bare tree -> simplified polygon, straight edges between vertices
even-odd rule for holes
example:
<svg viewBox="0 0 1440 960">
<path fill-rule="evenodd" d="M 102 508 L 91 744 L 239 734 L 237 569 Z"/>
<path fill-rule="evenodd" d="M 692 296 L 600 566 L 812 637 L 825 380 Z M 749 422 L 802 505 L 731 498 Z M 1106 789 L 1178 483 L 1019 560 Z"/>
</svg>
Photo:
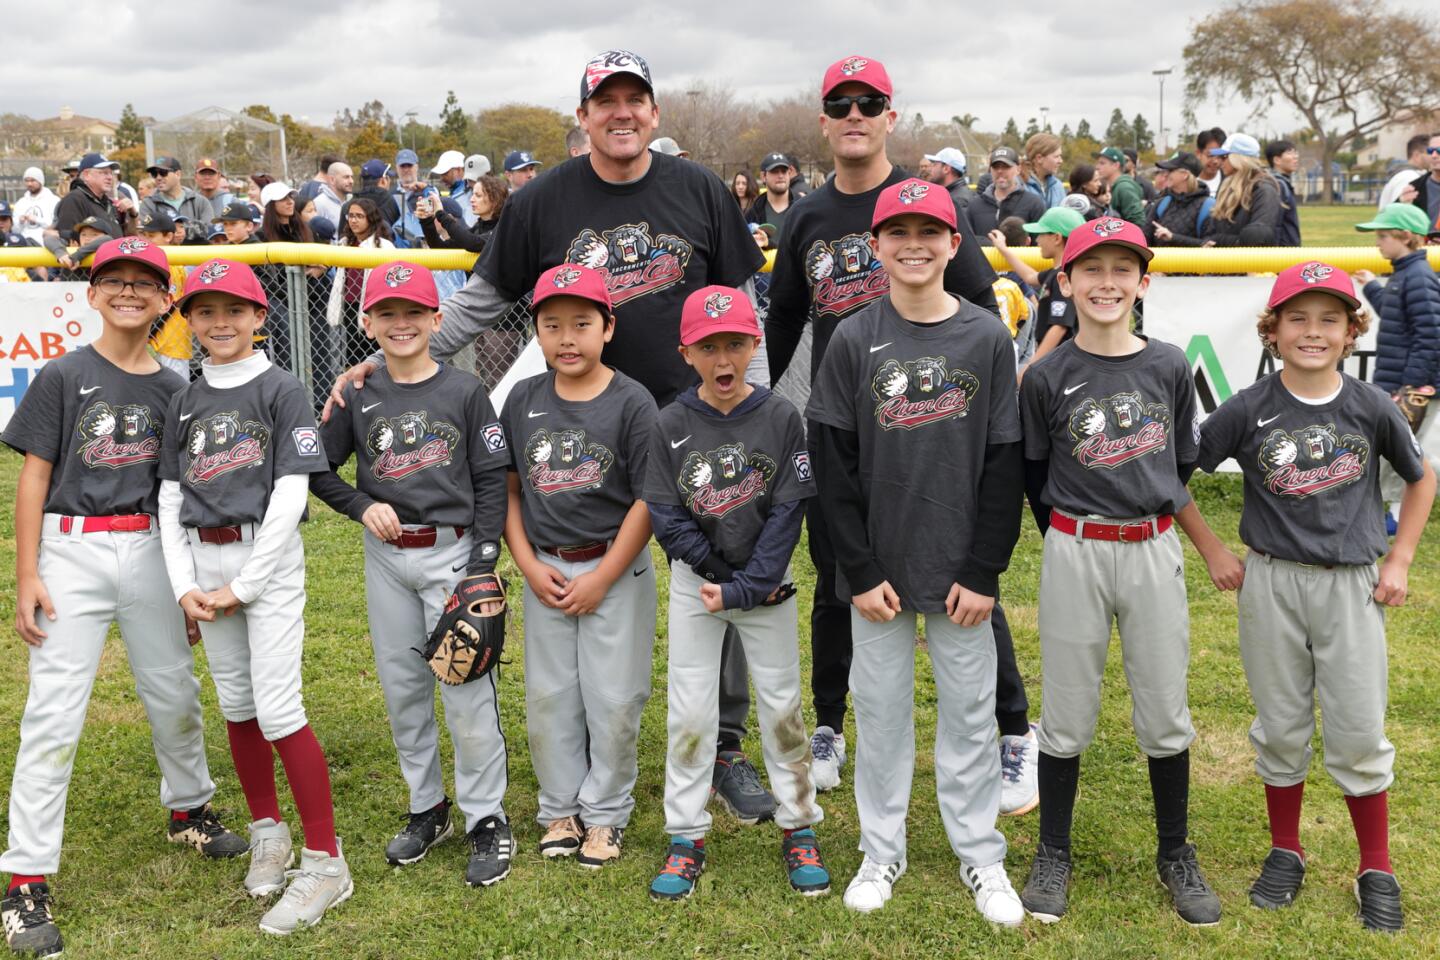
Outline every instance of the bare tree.
<svg viewBox="0 0 1440 960">
<path fill-rule="evenodd" d="M 1197 24 L 1184 52 L 1188 109 L 1211 93 L 1236 94 L 1252 102 L 1257 116 L 1279 99 L 1296 109 L 1316 132 L 1323 156 L 1324 195 L 1332 193 L 1332 161 L 1342 147 L 1406 115 L 1433 112 L 1440 97 L 1440 42 L 1436 39 L 1439 26 L 1432 17 L 1386 9 L 1378 0 L 1270 0 L 1256 3 L 1238 0 Z"/>
<path fill-rule="evenodd" d="M 660 128 L 657 135 L 671 136 L 683 148 L 688 150 L 692 159 L 722 172 L 729 166 L 742 164 L 745 159 L 738 151 L 738 145 L 754 114 L 753 105 L 738 102 L 732 89 L 727 86 L 708 82 L 685 89 L 664 89 L 656 92 L 656 100 L 660 107 Z"/>
</svg>

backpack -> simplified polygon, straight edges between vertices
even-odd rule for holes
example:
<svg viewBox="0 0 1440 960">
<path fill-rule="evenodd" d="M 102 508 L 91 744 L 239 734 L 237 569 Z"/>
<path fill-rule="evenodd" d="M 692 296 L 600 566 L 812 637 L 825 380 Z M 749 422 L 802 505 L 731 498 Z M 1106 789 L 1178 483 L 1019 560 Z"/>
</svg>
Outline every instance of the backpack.
<svg viewBox="0 0 1440 960">
<path fill-rule="evenodd" d="M 1215 204 L 1215 197 L 1207 196 L 1202 202 L 1197 219 L 1195 236 L 1201 236 L 1206 222 Z M 1168 194 L 1159 201 L 1155 211 L 1155 220 L 1160 221 L 1173 196 Z"/>
</svg>

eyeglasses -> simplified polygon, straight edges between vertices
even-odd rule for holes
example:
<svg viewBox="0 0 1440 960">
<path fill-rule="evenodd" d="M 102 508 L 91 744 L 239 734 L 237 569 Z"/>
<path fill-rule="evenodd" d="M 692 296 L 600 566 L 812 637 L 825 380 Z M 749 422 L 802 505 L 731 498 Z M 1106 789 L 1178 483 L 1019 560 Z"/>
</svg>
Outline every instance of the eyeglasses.
<svg viewBox="0 0 1440 960">
<path fill-rule="evenodd" d="M 872 118 L 880 116 L 885 110 L 888 104 L 888 97 L 876 94 L 865 94 L 856 96 L 843 96 L 827 98 L 822 101 L 823 112 L 831 119 L 845 119 L 850 113 L 852 105 L 858 106 L 862 116 Z"/>
<path fill-rule="evenodd" d="M 1435 155 L 1440 154 L 1440 147 L 1426 147 L 1426 153 L 1431 155 Z"/>
<path fill-rule="evenodd" d="M 165 285 L 149 280 L 126 281 L 113 277 L 107 277 L 93 281 L 91 285 L 107 296 L 113 297 L 122 294 L 127 286 L 139 297 L 146 299 L 156 296 L 166 289 Z"/>
</svg>

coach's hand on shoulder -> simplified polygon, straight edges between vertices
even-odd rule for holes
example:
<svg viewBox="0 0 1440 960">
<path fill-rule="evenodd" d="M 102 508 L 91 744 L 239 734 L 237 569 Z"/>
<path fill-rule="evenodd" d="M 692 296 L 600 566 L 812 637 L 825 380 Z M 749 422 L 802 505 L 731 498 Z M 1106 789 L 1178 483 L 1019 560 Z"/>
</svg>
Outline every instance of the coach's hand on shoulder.
<svg viewBox="0 0 1440 960">
<path fill-rule="evenodd" d="M 215 612 L 206 593 L 197 588 L 191 590 L 181 597 L 179 604 L 187 617 L 196 621 L 213 622 L 215 618 Z"/>
<path fill-rule="evenodd" d="M 535 597 L 545 606 L 558 609 L 564 596 L 567 582 L 562 573 L 547 564 L 536 562 L 521 570 Z"/>
<path fill-rule="evenodd" d="M 869 622 L 878 623 L 891 621 L 901 609 L 900 598 L 887 580 L 882 582 L 870 590 L 852 596 L 852 603 L 863 618 Z"/>
<path fill-rule="evenodd" d="M 377 370 L 376 365 L 368 361 L 363 361 L 341 374 L 336 380 L 322 411 L 321 419 L 322 423 L 328 422 L 333 406 L 346 407 L 342 394 L 344 386 L 348 383 L 352 383 L 357 391 L 363 388 L 365 379 Z"/>
<path fill-rule="evenodd" d="M 21 577 L 17 584 L 16 629 L 22 640 L 33 647 L 40 647 L 48 635 L 40 627 L 36 617 L 37 608 L 43 611 L 46 617 L 52 621 L 57 620 L 53 604 L 43 580 L 38 576 Z"/>
<path fill-rule="evenodd" d="M 1403 605 L 1408 594 L 1408 563 L 1392 555 L 1382 563 L 1379 573 L 1379 579 L 1373 594 L 1375 600 L 1387 606 L 1398 607 Z"/>
<path fill-rule="evenodd" d="M 723 611 L 723 593 L 720 585 L 707 583 L 700 586 L 700 596 L 707 612 L 716 613 Z"/>
<path fill-rule="evenodd" d="M 362 521 L 367 530 L 376 537 L 386 542 L 399 538 L 402 532 L 401 524 L 393 507 L 389 504 L 376 502 L 366 509 L 362 515 Z"/>
<path fill-rule="evenodd" d="M 206 599 L 213 611 L 223 611 L 226 616 L 231 616 L 241 607 L 241 602 L 234 593 L 230 585 L 226 585 L 207 594 Z"/>
<path fill-rule="evenodd" d="M 592 614 L 603 601 L 613 581 L 608 579 L 597 570 L 591 570 L 575 577 L 568 582 L 561 593 L 558 605 L 566 615 L 575 616 Z"/>
<path fill-rule="evenodd" d="M 1220 547 L 1210 555 L 1204 557 L 1210 578 L 1217 589 L 1223 591 L 1237 590 L 1243 585 L 1244 573 L 1244 564 L 1236 554 L 1224 547 Z"/>
<path fill-rule="evenodd" d="M 953 583 L 946 599 L 946 611 L 949 619 L 955 624 L 968 627 L 976 626 L 989 619 L 994 605 L 994 597 L 979 594 L 957 583 Z"/>
</svg>

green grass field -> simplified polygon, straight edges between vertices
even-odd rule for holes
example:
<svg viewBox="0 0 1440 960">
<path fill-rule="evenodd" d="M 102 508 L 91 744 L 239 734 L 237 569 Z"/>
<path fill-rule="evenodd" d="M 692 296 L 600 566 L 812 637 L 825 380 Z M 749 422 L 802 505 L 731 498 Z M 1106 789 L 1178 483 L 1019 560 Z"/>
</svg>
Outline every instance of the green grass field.
<svg viewBox="0 0 1440 960">
<path fill-rule="evenodd" d="M 382 846 L 401 825 L 407 797 L 396 763 L 366 635 L 360 530 L 315 502 L 306 532 L 310 593 L 305 670 L 306 707 L 330 760 L 339 828 L 355 878 L 357 894 L 317 928 L 279 942 L 256 931 L 263 908 L 242 893 L 243 861 L 209 863 L 166 842 L 148 733 L 117 636 L 107 646 L 74 772 L 62 870 L 56 879 L 59 917 L 72 957 L 122 957 L 856 957 L 1019 956 L 1032 957 L 1427 957 L 1440 952 L 1440 860 L 1433 812 L 1440 807 L 1436 637 L 1440 632 L 1440 547 L 1433 536 L 1415 563 L 1411 603 L 1390 618 L 1391 707 L 1388 731 L 1398 748 L 1397 779 L 1392 795 L 1393 853 L 1404 886 L 1409 928 L 1399 939 L 1382 939 L 1359 930 L 1349 885 L 1357 855 L 1345 805 L 1316 758 L 1302 826 L 1311 870 L 1300 902 L 1288 912 L 1264 913 L 1249 907 L 1244 893 L 1268 847 L 1262 794 L 1245 734 L 1252 714 L 1238 656 L 1233 597 L 1212 590 L 1196 555 L 1189 556 L 1192 633 L 1191 703 L 1199 736 L 1193 750 L 1192 836 L 1227 912 L 1219 928 L 1191 930 L 1172 913 L 1153 869 L 1153 828 L 1146 767 L 1129 727 L 1129 705 L 1117 652 L 1111 659 L 1098 738 L 1085 757 L 1075 833 L 1076 868 L 1069 917 L 1051 928 L 1029 920 L 1020 931 L 996 931 L 977 916 L 939 824 L 933 782 L 934 693 L 927 658 L 917 655 L 917 766 L 910 820 L 909 871 L 886 910 L 864 918 L 846 912 L 839 894 L 859 863 L 858 828 L 848 772 L 840 789 L 822 797 L 827 816 L 819 831 L 837 888 L 830 897 L 809 902 L 787 891 L 773 825 L 747 828 L 718 813 L 698 896 L 680 905 L 652 905 L 645 888 L 663 853 L 664 609 L 661 613 L 652 698 L 643 718 L 638 803 L 622 861 L 597 875 L 537 856 L 536 789 L 526 750 L 520 624 L 512 623 L 511 665 L 502 671 L 504 727 L 511 753 L 508 807 L 519 847 L 510 879 L 483 892 L 462 886 L 467 847 L 453 840 L 403 872 L 386 867 Z M 1038 702 L 1040 663 L 1035 623 L 1040 538 L 1028 527 L 1003 584 L 1021 667 Z M 204 678 L 206 734 L 221 816 L 236 829 L 248 821 L 210 682 Z M 26 687 L 25 649 L 12 634 L 0 672 L 0 756 L 13 757 Z M 1202 478 L 1196 484 L 1200 506 L 1223 537 L 1235 540 L 1240 488 L 1233 479 Z M 1012 878 L 1021 885 L 1036 840 L 1037 814 L 1003 819 Z M 13 620 L 13 525 L 8 508 L 0 522 L 0 620 Z M 801 648 L 808 678 L 808 612 L 813 575 L 802 544 L 795 563 L 801 584 Z M 0 460 L 0 490 L 13 493 L 19 458 Z"/>
<path fill-rule="evenodd" d="M 1303 204 L 1299 206 L 1302 242 L 1308 246 L 1374 246 L 1373 235 L 1356 231 L 1354 225 L 1368 220 L 1376 211 L 1372 205 L 1331 205 Z"/>
</svg>

